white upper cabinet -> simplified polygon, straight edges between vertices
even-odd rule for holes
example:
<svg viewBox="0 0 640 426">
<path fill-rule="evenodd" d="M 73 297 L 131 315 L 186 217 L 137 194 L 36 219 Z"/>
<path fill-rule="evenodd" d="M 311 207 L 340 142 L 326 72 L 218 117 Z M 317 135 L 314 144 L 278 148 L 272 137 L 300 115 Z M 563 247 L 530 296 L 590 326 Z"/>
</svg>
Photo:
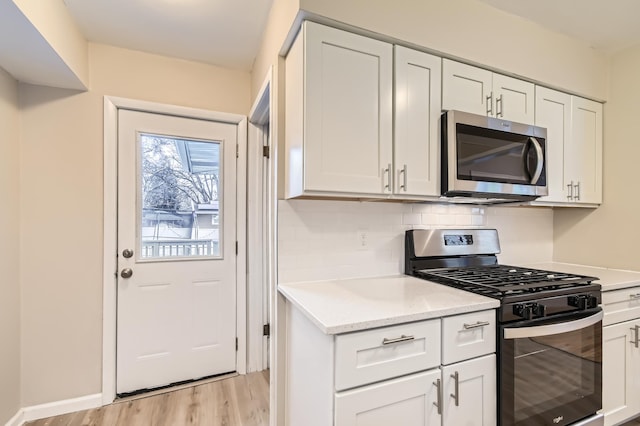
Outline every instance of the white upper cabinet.
<svg viewBox="0 0 640 426">
<path fill-rule="evenodd" d="M 443 95 L 442 110 L 456 110 L 505 119 L 511 121 L 529 124 L 534 124 L 534 84 L 514 78 L 491 72 L 487 70 L 453 61 L 444 58 L 443 63 Z"/>
<path fill-rule="evenodd" d="M 419 199 L 440 194 L 438 125 L 441 109 L 441 58 L 398 46 L 394 48 L 391 44 L 306 21 L 286 58 L 286 197 L 313 196 L 332 196 Z M 392 101 L 395 89 L 395 109 Z"/>
<path fill-rule="evenodd" d="M 286 59 L 286 79 L 287 197 L 306 195 L 330 195 L 335 192 L 357 194 L 390 194 L 392 190 L 392 118 L 393 50 L 390 44 L 310 22 L 304 22 L 301 31 Z"/>
<path fill-rule="evenodd" d="M 565 148 L 569 145 L 571 137 L 571 95 L 542 87 L 536 86 L 536 108 L 535 125 L 547 128 L 546 151 L 546 166 L 548 190 L 548 196 L 539 198 L 539 201 L 548 202 L 568 202 L 568 188 L 565 183 Z"/>
<path fill-rule="evenodd" d="M 395 120 L 394 155 L 394 194 L 402 196 L 438 196 L 440 192 L 440 147 L 438 130 L 441 111 L 441 58 L 399 46 L 395 46 Z"/>
<path fill-rule="evenodd" d="M 479 68 L 446 59 L 443 59 L 443 78 L 442 83 L 443 89 L 442 110 L 458 110 L 481 115 L 488 115 L 493 116 L 492 87 L 492 72 Z"/>
<path fill-rule="evenodd" d="M 600 204 L 602 200 L 602 136 L 603 107 L 600 103 L 573 96 L 572 101 L 572 134 L 570 146 L 565 150 L 565 154 L 569 161 L 565 161 L 568 165 L 568 173 L 574 189 L 571 194 L 572 200 L 579 203 L 591 203 Z"/>
<path fill-rule="evenodd" d="M 550 194 L 537 200 L 541 203 L 561 203 L 565 205 L 596 205 L 602 203 L 602 104 L 546 88 L 536 86 L 536 125 L 547 128 L 547 180 Z"/>
</svg>

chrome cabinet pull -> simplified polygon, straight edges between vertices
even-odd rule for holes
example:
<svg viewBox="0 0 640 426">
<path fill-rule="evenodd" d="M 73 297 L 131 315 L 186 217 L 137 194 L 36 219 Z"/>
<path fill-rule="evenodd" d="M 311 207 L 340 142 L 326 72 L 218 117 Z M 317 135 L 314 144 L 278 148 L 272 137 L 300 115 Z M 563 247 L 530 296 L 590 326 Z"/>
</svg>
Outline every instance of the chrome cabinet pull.
<svg viewBox="0 0 640 426">
<path fill-rule="evenodd" d="M 580 182 L 577 182 L 574 186 L 576 190 L 576 194 L 574 198 L 577 201 L 581 200 L 580 199 Z"/>
<path fill-rule="evenodd" d="M 407 190 L 407 167 L 406 163 L 403 167 L 399 172 L 403 177 L 403 183 L 404 184 L 400 185 L 400 189 L 402 189 L 405 193 Z"/>
<path fill-rule="evenodd" d="M 397 338 L 387 339 L 389 338 L 383 338 L 382 343 L 382 345 L 388 345 L 403 342 L 414 340 L 416 340 L 414 336 L 401 335 L 401 337 Z"/>
<path fill-rule="evenodd" d="M 497 98 L 496 99 L 496 117 L 503 117 L 503 109 L 504 105 L 503 100 L 503 95 L 501 95 Z M 500 108 L 497 107 L 500 106 Z"/>
<path fill-rule="evenodd" d="M 636 293 L 638 294 L 630 294 L 630 299 L 640 299 L 640 293 Z"/>
<path fill-rule="evenodd" d="M 491 93 L 490 95 L 486 96 L 487 109 L 486 110 L 487 115 L 492 115 L 493 113 L 493 103 L 492 98 L 493 94 Z"/>
<path fill-rule="evenodd" d="M 567 196 L 568 200 L 572 200 L 573 198 L 573 190 L 574 184 L 573 186 L 573 181 L 571 181 L 570 184 L 567 184 L 568 195 Z"/>
<path fill-rule="evenodd" d="M 386 174 L 387 176 L 387 180 L 385 186 L 384 184 L 384 189 L 390 191 L 391 189 L 391 164 L 389 163 L 387 168 L 383 170 L 383 183 L 384 181 L 384 175 Z"/>
<path fill-rule="evenodd" d="M 449 395 L 453 398 L 454 398 L 455 406 L 459 406 L 459 374 L 457 371 L 453 374 L 449 376 L 454 379 L 454 393 Z"/>
<path fill-rule="evenodd" d="M 476 323 L 470 324 L 464 323 L 463 326 L 466 330 L 478 328 L 483 327 L 490 325 L 490 322 L 486 321 L 477 321 Z"/>
<path fill-rule="evenodd" d="M 635 348 L 639 348 L 640 343 L 639 339 L 640 331 L 640 325 L 636 325 L 635 327 L 629 329 L 635 333 L 635 340 L 631 340 L 630 343 L 634 344 Z"/>
<path fill-rule="evenodd" d="M 437 412 L 440 416 L 442 413 L 442 393 L 441 380 L 437 378 L 436 382 L 433 382 L 433 385 L 436 386 L 436 390 L 437 394 L 436 397 L 436 401 L 432 404 L 437 407 Z"/>
</svg>

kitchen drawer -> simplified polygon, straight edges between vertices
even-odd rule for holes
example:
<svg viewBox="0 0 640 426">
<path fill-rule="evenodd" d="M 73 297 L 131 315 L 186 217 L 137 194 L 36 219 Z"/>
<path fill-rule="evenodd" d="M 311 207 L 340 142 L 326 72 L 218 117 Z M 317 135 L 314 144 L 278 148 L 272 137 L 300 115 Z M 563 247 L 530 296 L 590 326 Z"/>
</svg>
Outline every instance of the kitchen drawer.
<svg viewBox="0 0 640 426">
<path fill-rule="evenodd" d="M 613 324 L 633 319 L 640 318 L 640 286 L 630 288 L 612 291 L 602 292 L 602 302 L 604 313 L 604 318 L 603 325 Z"/>
<path fill-rule="evenodd" d="M 403 375 L 439 366 L 441 348 L 440 319 L 411 323 L 340 335 L 335 337 L 335 389 L 338 391 Z"/>
<path fill-rule="evenodd" d="M 496 315 L 494 309 L 443 318 L 442 323 L 442 364 L 446 365 L 468 359 L 496 352 Z"/>
</svg>

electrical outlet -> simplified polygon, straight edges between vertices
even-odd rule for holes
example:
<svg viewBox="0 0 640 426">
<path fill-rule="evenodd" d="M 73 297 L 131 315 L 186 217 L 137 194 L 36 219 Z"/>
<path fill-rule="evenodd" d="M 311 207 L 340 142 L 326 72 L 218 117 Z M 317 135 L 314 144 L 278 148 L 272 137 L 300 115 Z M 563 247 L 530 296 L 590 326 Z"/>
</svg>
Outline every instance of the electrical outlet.
<svg viewBox="0 0 640 426">
<path fill-rule="evenodd" d="M 368 231 L 364 230 L 358 230 L 357 233 L 357 243 L 358 249 L 365 249 L 368 247 L 369 243 Z"/>
</svg>

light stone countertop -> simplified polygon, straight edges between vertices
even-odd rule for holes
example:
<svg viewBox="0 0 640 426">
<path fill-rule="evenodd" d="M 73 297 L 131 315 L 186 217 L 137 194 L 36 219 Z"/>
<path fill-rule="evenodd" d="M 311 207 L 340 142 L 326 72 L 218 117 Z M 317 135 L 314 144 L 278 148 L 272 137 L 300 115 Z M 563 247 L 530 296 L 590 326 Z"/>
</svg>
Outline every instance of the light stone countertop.
<svg viewBox="0 0 640 426">
<path fill-rule="evenodd" d="M 522 265 L 528 267 L 538 269 L 576 274 L 596 277 L 600 279 L 594 282 L 600 284 L 603 292 L 627 288 L 631 287 L 640 286 L 640 272 L 605 268 L 556 262 L 546 262 L 544 263 L 537 263 Z"/>
<path fill-rule="evenodd" d="M 478 295 L 424 280 L 404 275 L 285 284 L 278 285 L 280 293 L 326 334 L 337 334 L 396 324 L 496 308 L 500 305 L 498 300 Z"/>
</svg>

